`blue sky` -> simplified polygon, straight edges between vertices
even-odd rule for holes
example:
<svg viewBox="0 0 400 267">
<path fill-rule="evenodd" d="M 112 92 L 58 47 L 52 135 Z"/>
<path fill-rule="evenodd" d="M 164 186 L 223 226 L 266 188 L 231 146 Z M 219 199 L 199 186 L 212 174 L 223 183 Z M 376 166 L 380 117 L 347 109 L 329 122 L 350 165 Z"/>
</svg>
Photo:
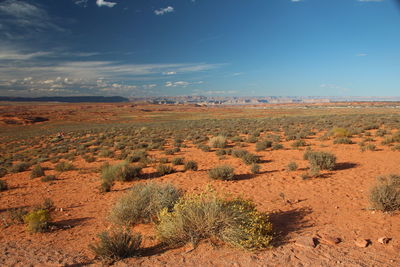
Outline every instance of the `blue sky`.
<svg viewBox="0 0 400 267">
<path fill-rule="evenodd" d="M 0 0 L 0 96 L 92 95 L 153 96 L 173 95 L 246 96 L 400 96 L 400 5 L 394 0 L 155 0 Z"/>
</svg>

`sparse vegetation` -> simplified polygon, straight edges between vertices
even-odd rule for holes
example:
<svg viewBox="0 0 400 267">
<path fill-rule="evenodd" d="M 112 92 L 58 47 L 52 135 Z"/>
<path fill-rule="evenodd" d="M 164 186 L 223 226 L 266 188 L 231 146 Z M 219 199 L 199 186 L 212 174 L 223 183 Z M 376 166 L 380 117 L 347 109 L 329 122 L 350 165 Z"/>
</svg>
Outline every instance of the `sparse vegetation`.
<svg viewBox="0 0 400 267">
<path fill-rule="evenodd" d="M 246 249 L 253 250 L 265 248 L 269 247 L 272 240 L 272 227 L 267 215 L 256 211 L 254 203 L 241 199 L 226 200 L 219 198 L 213 193 L 204 193 L 199 195 L 189 195 L 179 200 L 171 211 L 166 209 L 162 210 L 159 216 L 159 222 L 156 227 L 157 235 L 161 242 L 165 243 L 172 247 L 179 246 L 191 242 L 196 245 L 200 240 L 210 238 L 217 238 L 234 246 Z"/>
<path fill-rule="evenodd" d="M 230 166 L 226 165 L 222 165 L 213 168 L 208 171 L 208 174 L 211 179 L 222 180 L 232 180 L 234 177 L 234 168 Z"/>
<path fill-rule="evenodd" d="M 31 211 L 26 215 L 24 217 L 24 221 L 27 225 L 28 230 L 33 233 L 44 232 L 48 230 L 48 227 L 51 219 L 50 216 L 50 212 L 46 209 L 36 209 L 32 211 Z"/>
<path fill-rule="evenodd" d="M 113 231 L 109 233 L 107 232 L 103 232 L 98 235 L 99 240 L 98 243 L 89 245 L 89 248 L 95 253 L 96 257 L 104 261 L 108 261 L 112 262 L 114 261 L 139 255 L 140 247 L 142 240 L 141 234 L 137 233 L 131 234 L 129 231 L 120 229 L 119 230 Z"/>
<path fill-rule="evenodd" d="M 298 166 L 296 162 L 289 162 L 287 166 L 287 170 L 290 171 L 296 171 L 298 168 Z"/>
<path fill-rule="evenodd" d="M 303 158 L 309 161 L 312 169 L 328 170 L 332 170 L 335 168 L 336 164 L 336 156 L 332 154 L 327 152 L 315 151 L 306 151 L 304 154 Z"/>
<path fill-rule="evenodd" d="M 185 161 L 184 168 L 185 171 L 189 170 L 196 171 L 198 170 L 198 166 L 197 162 L 193 161 L 194 160 L 190 160 L 186 162 Z"/>
<path fill-rule="evenodd" d="M 373 208 L 378 210 L 387 211 L 391 211 L 400 210 L 400 176 L 391 174 L 392 175 L 381 176 L 377 178 L 377 184 L 371 189 L 369 197 L 370 198 L 370 202 Z"/>
<path fill-rule="evenodd" d="M 43 168 L 39 165 L 35 165 L 32 170 L 30 177 L 32 178 L 36 178 L 41 177 L 45 175 Z"/>
<path fill-rule="evenodd" d="M 170 210 L 182 194 L 180 190 L 169 184 L 163 185 L 152 183 L 145 184 L 136 184 L 129 192 L 119 199 L 112 209 L 110 216 L 110 220 L 115 223 L 121 225 L 131 225 L 153 221 L 155 220 L 157 215 L 160 210 L 166 208 Z"/>
</svg>

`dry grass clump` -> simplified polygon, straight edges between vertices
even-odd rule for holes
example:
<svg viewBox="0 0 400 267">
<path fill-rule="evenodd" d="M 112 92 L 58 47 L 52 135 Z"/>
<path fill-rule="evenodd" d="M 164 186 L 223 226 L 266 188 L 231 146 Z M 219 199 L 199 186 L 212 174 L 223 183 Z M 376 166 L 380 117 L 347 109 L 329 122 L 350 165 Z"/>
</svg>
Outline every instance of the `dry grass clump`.
<svg viewBox="0 0 400 267">
<path fill-rule="evenodd" d="M 330 133 L 335 138 L 347 137 L 351 137 L 351 132 L 348 130 L 344 128 L 336 127 L 337 128 L 333 128 Z"/>
<path fill-rule="evenodd" d="M 193 160 L 190 160 L 186 162 L 185 161 L 184 168 L 185 171 L 190 170 L 196 171 L 198 170 L 198 166 L 197 162 Z"/>
<path fill-rule="evenodd" d="M 296 162 L 289 162 L 286 169 L 289 171 L 296 171 L 298 168 L 298 166 Z"/>
<path fill-rule="evenodd" d="M 111 262 L 125 258 L 136 256 L 139 254 L 139 251 L 142 240 L 142 236 L 138 233 L 131 234 L 129 231 L 120 229 L 119 230 L 113 231 L 109 233 L 107 232 L 103 232 L 98 235 L 99 239 L 98 243 L 89 245 L 89 248 L 95 253 L 96 257 L 104 261 L 109 261 Z"/>
<path fill-rule="evenodd" d="M 158 166 L 157 164 L 156 170 L 159 175 L 162 176 L 164 175 L 173 173 L 175 171 L 173 167 L 169 165 L 163 164 L 159 164 Z"/>
<path fill-rule="evenodd" d="M 35 165 L 32 170 L 31 173 L 30 177 L 32 178 L 36 178 L 41 177 L 45 175 L 44 170 L 39 164 L 37 165 Z"/>
<path fill-rule="evenodd" d="M 172 247 L 180 246 L 190 242 L 197 244 L 200 240 L 210 238 L 217 238 L 234 246 L 246 249 L 253 250 L 265 248 L 269 247 L 272 239 L 272 226 L 266 214 L 257 211 L 254 204 L 248 201 L 241 199 L 228 200 L 217 197 L 215 193 L 208 192 L 197 195 L 189 195 L 182 198 L 176 203 L 172 211 L 165 209 L 160 212 L 159 217 L 159 222 L 156 227 L 157 235 L 160 241 Z"/>
<path fill-rule="evenodd" d="M 169 210 L 171 209 L 182 194 L 182 192 L 170 184 L 162 185 L 151 183 L 145 184 L 136 184 L 129 192 L 119 199 L 112 209 L 110 215 L 110 220 L 119 225 L 132 225 L 140 223 L 146 223 L 155 220 L 159 211 L 165 208 Z"/>
<path fill-rule="evenodd" d="M 31 165 L 25 162 L 21 162 L 16 164 L 15 164 L 10 168 L 10 172 L 15 173 L 22 172 L 28 170 L 28 169 L 30 166 Z"/>
<path fill-rule="evenodd" d="M 213 168 L 208 171 L 208 174 L 211 179 L 222 180 L 233 180 L 234 178 L 234 168 L 230 166 L 226 165 L 221 165 Z"/>
<path fill-rule="evenodd" d="M 107 165 L 102 168 L 101 175 L 103 181 L 121 181 L 125 182 L 127 181 L 131 181 L 140 177 L 141 172 L 142 168 L 139 166 L 131 166 L 126 162 L 121 162 L 121 163 L 114 165 Z"/>
<path fill-rule="evenodd" d="M 212 137 L 209 141 L 209 146 L 213 148 L 225 148 L 227 145 L 227 138 L 224 136 L 218 135 L 220 136 Z"/>
<path fill-rule="evenodd" d="M 70 162 L 64 161 L 63 161 L 59 162 L 59 163 L 55 165 L 55 170 L 61 172 L 73 170 L 74 168 L 73 164 Z"/>
<path fill-rule="evenodd" d="M 369 197 L 371 205 L 375 209 L 385 211 L 391 211 L 400 210 L 400 176 L 392 174 L 391 175 L 381 176 L 377 178 L 377 184 L 371 189 Z"/>
<path fill-rule="evenodd" d="M 0 191 L 4 191 L 8 189 L 8 186 L 6 181 L 2 180 L 0 180 Z"/>
<path fill-rule="evenodd" d="M 255 147 L 257 152 L 262 151 L 268 148 L 272 147 L 272 141 L 266 140 L 258 142 L 257 142 Z"/>
</svg>

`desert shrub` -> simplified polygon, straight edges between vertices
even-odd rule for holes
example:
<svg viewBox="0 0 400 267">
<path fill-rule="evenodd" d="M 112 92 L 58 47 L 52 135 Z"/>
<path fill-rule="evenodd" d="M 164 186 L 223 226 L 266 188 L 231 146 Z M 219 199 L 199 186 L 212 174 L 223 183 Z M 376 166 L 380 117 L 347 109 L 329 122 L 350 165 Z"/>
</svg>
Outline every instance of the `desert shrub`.
<svg viewBox="0 0 400 267">
<path fill-rule="evenodd" d="M 106 149 L 104 149 L 100 151 L 99 154 L 100 157 L 108 157 L 110 158 L 114 156 L 114 152 Z"/>
<path fill-rule="evenodd" d="M 7 185 L 6 181 L 2 180 L 0 180 L 0 191 L 4 191 L 8 189 L 8 185 Z"/>
<path fill-rule="evenodd" d="M 50 213 L 48 210 L 44 209 L 35 209 L 24 216 L 24 221 L 27 226 L 29 231 L 35 233 L 40 232 L 44 232 L 48 230 L 49 222 L 50 224 Z"/>
<path fill-rule="evenodd" d="M 91 163 L 96 161 L 96 158 L 94 156 L 86 155 L 82 158 L 86 161 L 84 162 Z"/>
<path fill-rule="evenodd" d="M 257 152 L 260 151 L 262 151 L 266 149 L 271 147 L 272 146 L 272 142 L 268 140 L 263 140 L 265 141 L 257 142 L 255 147 Z"/>
<path fill-rule="evenodd" d="M 386 135 L 387 133 L 388 135 L 388 131 L 384 129 L 378 129 L 375 134 L 375 136 L 382 137 Z"/>
<path fill-rule="evenodd" d="M 121 181 L 125 182 L 127 181 L 131 181 L 140 177 L 142 168 L 139 166 L 131 166 L 126 162 L 121 162 L 121 163 L 114 165 L 109 165 L 102 168 L 101 177 L 103 181 Z"/>
<path fill-rule="evenodd" d="M 7 173 L 7 170 L 4 168 L 0 168 L 0 178 L 4 177 Z"/>
<path fill-rule="evenodd" d="M 184 163 L 184 159 L 181 157 L 176 157 L 172 159 L 171 163 L 174 165 L 182 165 Z"/>
<path fill-rule="evenodd" d="M 248 143 L 255 143 L 259 140 L 258 139 L 256 136 L 252 135 L 248 137 L 247 140 Z"/>
<path fill-rule="evenodd" d="M 234 168 L 230 166 L 226 165 L 220 165 L 222 166 L 217 166 L 213 168 L 208 171 L 208 175 L 211 179 L 224 180 L 233 180 L 234 176 Z"/>
<path fill-rule="evenodd" d="M 198 144 L 198 148 L 204 152 L 210 152 L 210 147 L 208 145 L 200 144 L 199 146 Z"/>
<path fill-rule="evenodd" d="M 65 161 L 63 161 L 59 162 L 59 163 L 55 165 L 55 170 L 61 172 L 73 170 L 74 168 L 73 164 L 69 162 Z"/>
<path fill-rule="evenodd" d="M 227 154 L 227 151 L 223 149 L 218 149 L 220 150 L 216 150 L 216 152 L 215 152 L 217 156 L 222 156 Z"/>
<path fill-rule="evenodd" d="M 12 166 L 10 170 L 12 173 L 16 173 L 25 171 L 31 166 L 27 163 L 25 162 L 21 162 L 13 165 Z"/>
<path fill-rule="evenodd" d="M 25 208 L 21 207 L 19 208 L 13 208 L 8 211 L 9 217 L 11 221 L 12 222 L 16 224 L 23 224 L 24 222 L 24 217 L 28 214 L 28 210 Z"/>
<path fill-rule="evenodd" d="M 381 176 L 377 178 L 377 183 L 370 191 L 369 197 L 372 207 L 378 210 L 387 211 L 391 211 L 400 210 L 400 175 L 393 175 Z"/>
<path fill-rule="evenodd" d="M 245 155 L 249 153 L 248 151 L 239 149 L 236 149 L 232 150 L 232 156 L 233 156 L 237 158 L 241 158 Z"/>
<path fill-rule="evenodd" d="M 165 152 L 166 155 L 173 155 L 174 154 L 174 150 L 172 149 L 167 149 Z"/>
<path fill-rule="evenodd" d="M 175 171 L 173 167 L 169 165 L 162 164 L 158 164 L 160 165 L 157 165 L 156 170 L 160 176 L 163 176 L 164 175 L 173 173 Z"/>
<path fill-rule="evenodd" d="M 340 128 L 336 127 L 338 128 L 333 128 L 331 131 L 331 136 L 332 134 L 335 138 L 342 137 L 350 137 L 351 135 L 350 131 L 344 128 Z"/>
<path fill-rule="evenodd" d="M 335 144 L 353 144 L 353 142 L 350 138 L 346 137 L 338 137 L 340 138 L 335 138 L 333 142 Z"/>
<path fill-rule="evenodd" d="M 252 164 L 251 167 L 250 171 L 252 172 L 250 173 L 257 174 L 260 172 L 260 167 L 261 169 L 260 165 L 256 164 Z"/>
<path fill-rule="evenodd" d="M 247 165 L 252 165 L 250 164 L 258 163 L 259 161 L 259 157 L 260 156 L 256 155 L 250 153 L 246 153 L 248 154 L 243 155 L 241 158 L 244 164 L 245 163 Z"/>
<path fill-rule="evenodd" d="M 169 210 L 172 208 L 181 195 L 181 191 L 177 189 L 171 184 L 161 185 L 153 183 L 149 183 L 145 184 L 136 184 L 129 192 L 119 199 L 112 209 L 110 215 L 110 220 L 115 223 L 121 225 L 132 225 L 140 223 L 146 223 L 155 220 L 159 211 L 165 208 Z"/>
<path fill-rule="evenodd" d="M 273 143 L 272 150 L 279 150 L 284 148 L 284 146 L 283 145 L 279 143 L 275 143 L 274 145 Z"/>
<path fill-rule="evenodd" d="M 317 168 L 317 167 L 322 170 L 332 170 L 335 168 L 336 162 L 336 156 L 332 154 L 327 152 L 315 151 L 308 151 L 304 153 L 303 158 L 309 161 L 311 166 L 311 168 Z"/>
<path fill-rule="evenodd" d="M 145 151 L 134 151 L 125 158 L 126 161 L 129 162 L 135 162 L 144 161 L 146 160 L 148 155 L 147 154 Z"/>
<path fill-rule="evenodd" d="M 156 226 L 157 236 L 161 242 L 173 247 L 179 246 L 189 242 L 196 244 L 202 239 L 213 238 L 217 238 L 234 246 L 251 250 L 260 249 L 269 247 L 272 240 L 272 227 L 266 214 L 257 211 L 254 204 L 248 201 L 241 199 L 225 200 L 218 197 L 212 193 L 205 193 L 198 195 L 189 195 L 179 200 L 175 205 L 172 212 L 165 209 L 160 212 L 158 225 Z"/>
<path fill-rule="evenodd" d="M 137 256 L 139 252 L 140 247 L 142 240 L 141 233 L 135 233 L 132 235 L 129 231 L 120 229 L 111 233 L 103 232 L 98 235 L 99 240 L 97 244 L 92 244 L 88 247 L 95 253 L 96 257 L 102 260 L 107 261 L 114 261 L 135 256 Z"/>
<path fill-rule="evenodd" d="M 48 182 L 52 181 L 57 180 L 55 175 L 47 175 L 41 178 L 42 183 L 43 182 Z"/>
<path fill-rule="evenodd" d="M 290 145 L 294 148 L 297 148 L 306 146 L 307 144 L 305 141 L 300 139 L 301 140 L 296 140 Z"/>
<path fill-rule="evenodd" d="M 163 164 L 168 163 L 168 158 L 164 157 L 160 158 L 159 157 L 159 162 Z"/>
<path fill-rule="evenodd" d="M 396 144 L 398 145 L 394 145 L 391 150 L 394 151 L 400 151 L 400 144 Z"/>
<path fill-rule="evenodd" d="M 227 138 L 224 136 L 218 135 L 220 136 L 213 137 L 210 139 L 208 145 L 213 148 L 225 148 L 227 145 Z"/>
<path fill-rule="evenodd" d="M 287 170 L 290 171 L 296 171 L 298 168 L 298 164 L 297 166 L 296 162 L 289 162 L 287 166 Z"/>
<path fill-rule="evenodd" d="M 45 175 L 43 168 L 39 165 L 35 165 L 32 170 L 31 173 L 30 177 L 32 178 L 36 178 L 41 177 Z"/>
<path fill-rule="evenodd" d="M 198 169 L 198 165 L 196 161 L 190 160 L 186 162 L 185 161 L 184 168 L 185 171 L 190 170 L 197 171 Z"/>
</svg>

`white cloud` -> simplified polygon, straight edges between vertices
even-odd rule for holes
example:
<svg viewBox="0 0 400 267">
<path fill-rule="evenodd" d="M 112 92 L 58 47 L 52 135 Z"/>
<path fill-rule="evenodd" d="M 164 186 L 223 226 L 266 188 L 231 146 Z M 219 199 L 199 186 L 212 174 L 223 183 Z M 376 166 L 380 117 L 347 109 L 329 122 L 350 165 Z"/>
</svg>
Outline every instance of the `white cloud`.
<svg viewBox="0 0 400 267">
<path fill-rule="evenodd" d="M 37 33 L 50 29 L 58 31 L 65 31 L 60 27 L 51 21 L 52 19 L 45 10 L 38 5 L 31 4 L 27 2 L 14 0 L 7 0 L 0 3 L 0 15 L 1 19 L 0 26 L 1 29 L 0 36 L 4 40 L 11 39 L 11 40 L 24 38 L 28 36 L 34 36 L 38 38 Z"/>
<path fill-rule="evenodd" d="M 111 2 L 103 0 L 96 0 L 96 2 L 97 6 L 101 7 L 103 6 L 110 7 L 110 8 L 114 7 L 117 3 L 113 2 Z"/>
<path fill-rule="evenodd" d="M 358 57 L 364 57 L 368 55 L 365 53 L 359 53 L 355 55 Z"/>
<path fill-rule="evenodd" d="M 161 8 L 159 9 L 154 11 L 155 14 L 158 15 L 165 15 L 163 14 L 174 12 L 174 8 L 171 6 L 167 6 L 169 7 Z"/>
<path fill-rule="evenodd" d="M 74 4 L 75 2 L 75 4 L 86 8 L 87 6 L 88 0 L 75 0 Z"/>
<path fill-rule="evenodd" d="M 164 72 L 161 74 L 166 75 L 174 75 L 177 73 L 174 71 L 167 71 L 169 72 Z"/>
</svg>

